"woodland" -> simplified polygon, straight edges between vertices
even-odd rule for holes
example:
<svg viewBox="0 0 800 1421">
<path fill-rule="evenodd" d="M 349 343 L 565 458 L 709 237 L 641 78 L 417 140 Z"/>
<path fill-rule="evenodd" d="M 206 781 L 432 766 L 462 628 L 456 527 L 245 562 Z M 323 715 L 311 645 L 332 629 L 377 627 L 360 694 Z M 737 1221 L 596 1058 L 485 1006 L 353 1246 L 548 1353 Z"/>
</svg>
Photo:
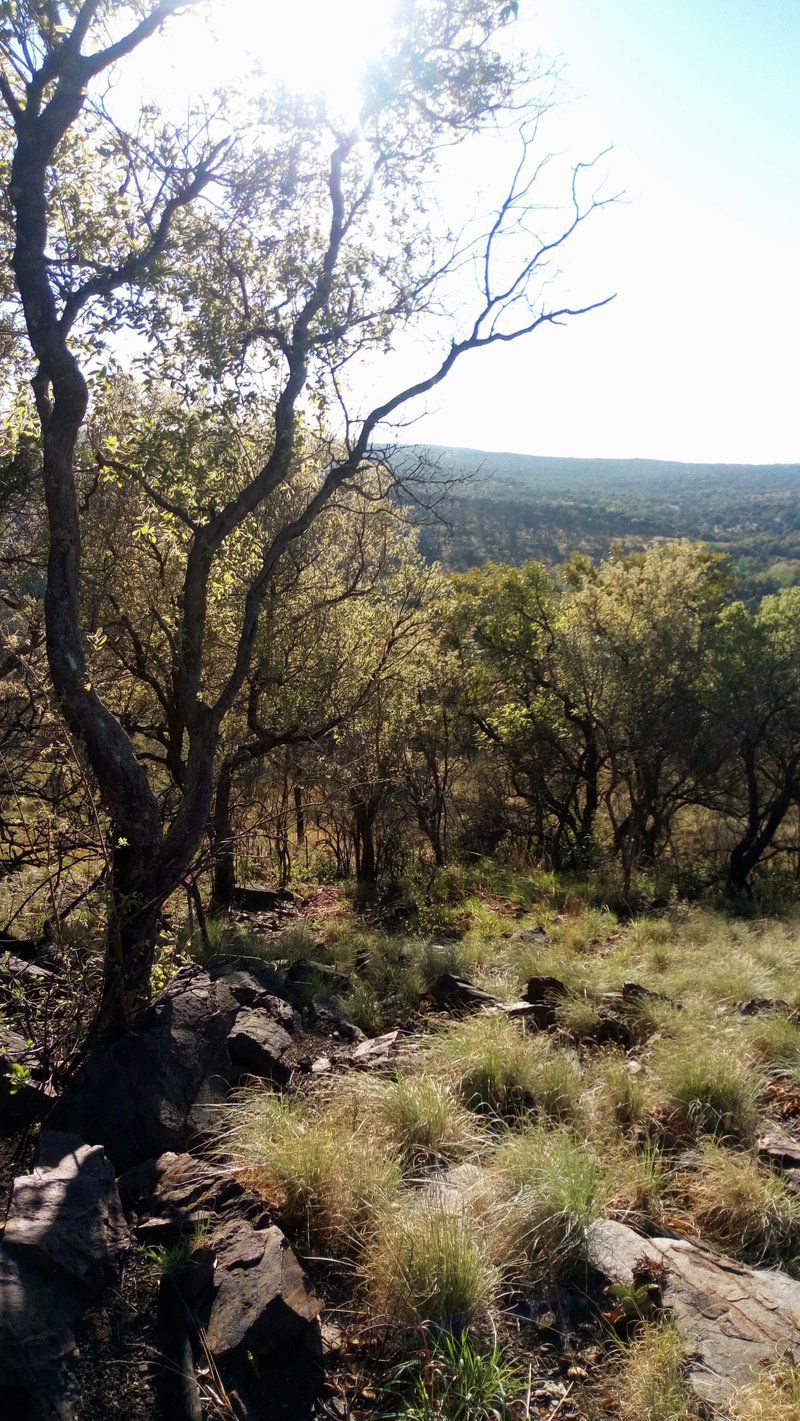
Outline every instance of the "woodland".
<svg viewBox="0 0 800 1421">
<path fill-rule="evenodd" d="M 36 1421 L 365 1418 L 405 1421 L 738 1421 L 795 1421 L 800 1410 L 800 586 L 794 586 L 794 470 L 698 479 L 678 466 L 654 502 L 645 467 L 602 478 L 549 462 L 536 493 L 510 455 L 469 483 L 473 453 L 408 444 L 404 423 L 461 361 L 602 309 L 613 293 L 559 296 L 561 263 L 576 232 L 616 201 L 595 158 L 562 168 L 557 204 L 540 129 L 553 95 L 554 69 L 509 44 L 518 6 L 479 0 L 403 0 L 388 51 L 367 73 L 357 127 L 337 125 L 318 102 L 251 82 L 186 107 L 132 102 L 120 77 L 162 30 L 178 42 L 191 0 L 5 0 L 0 3 L 0 357 L 0 1414 Z M 510 158 L 502 187 L 476 209 L 444 211 L 453 173 L 498 133 Z"/>
</svg>

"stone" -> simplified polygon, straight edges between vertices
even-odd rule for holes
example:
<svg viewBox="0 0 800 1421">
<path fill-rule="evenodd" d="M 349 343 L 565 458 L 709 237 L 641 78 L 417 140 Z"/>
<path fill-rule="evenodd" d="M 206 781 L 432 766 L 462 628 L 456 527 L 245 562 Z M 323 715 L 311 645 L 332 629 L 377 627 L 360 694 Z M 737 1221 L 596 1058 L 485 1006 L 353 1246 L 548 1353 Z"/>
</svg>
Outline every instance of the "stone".
<svg viewBox="0 0 800 1421">
<path fill-rule="evenodd" d="M 800 1141 L 784 1135 L 766 1134 L 759 1137 L 756 1142 L 756 1147 L 759 1157 L 767 1164 L 783 1174 L 786 1185 L 792 1192 L 800 1193 Z"/>
<path fill-rule="evenodd" d="M 294 1014 L 288 999 L 286 979 L 283 973 L 269 964 L 246 958 L 235 958 L 214 964 L 209 970 L 211 980 L 222 984 L 240 1005 L 250 1007 L 265 1005 L 286 1029 L 291 1029 L 294 1022 Z"/>
<path fill-rule="evenodd" d="M 379 1036 L 363 1041 L 354 1048 L 351 1059 L 357 1065 L 363 1068 L 377 1067 L 392 1062 L 395 1058 L 398 1039 L 400 1034 L 398 1030 L 394 1030 Z"/>
<path fill-rule="evenodd" d="M 294 901 L 294 894 L 288 889 L 270 889 L 260 886 L 241 886 L 234 889 L 232 900 L 234 906 L 250 913 L 270 912 L 284 907 Z"/>
<path fill-rule="evenodd" d="M 320 993 L 312 998 L 312 1009 L 315 1022 L 322 1030 L 350 1042 L 362 1043 L 367 1039 L 364 1032 L 349 1019 L 346 1012 L 336 1000 Z"/>
<path fill-rule="evenodd" d="M 186 1153 L 167 1152 L 157 1159 L 148 1161 L 127 1171 L 119 1177 L 118 1184 L 120 1195 L 134 1229 L 138 1232 L 189 1233 L 201 1222 L 234 1212 L 267 1222 L 267 1216 L 262 1202 L 241 1185 L 230 1171 Z"/>
<path fill-rule="evenodd" d="M 237 1076 L 226 1045 L 240 1007 L 223 982 L 213 982 L 205 970 L 184 968 L 118 1040 L 94 1050 L 67 1088 L 48 1119 L 49 1128 L 69 1131 L 102 1144 L 119 1172 L 170 1150 L 182 1151 L 194 1135 L 208 1127 L 214 1107 L 223 1099 Z"/>
<path fill-rule="evenodd" d="M 81 1283 L 96 1289 L 118 1277 L 127 1243 L 127 1231 L 113 1169 L 101 1146 L 88 1146 L 73 1135 L 44 1130 L 40 1139 L 38 1164 L 29 1175 L 18 1176 L 14 1184 L 3 1240 L 5 1245 L 34 1252 Z"/>
<path fill-rule="evenodd" d="M 259 1229 L 243 1218 L 226 1221 L 212 1237 L 208 1246 L 215 1262 L 210 1279 L 204 1275 L 196 1305 L 210 1353 L 218 1362 L 230 1359 L 233 1354 L 251 1354 L 257 1358 L 292 1341 L 311 1342 L 313 1336 L 319 1348 L 318 1316 L 323 1305 L 313 1292 L 294 1253 L 282 1232 L 275 1225 Z"/>
<path fill-rule="evenodd" d="M 533 928 L 517 929 L 511 936 L 511 941 L 534 944 L 545 946 L 549 941 L 549 935 L 543 927 L 539 926 Z"/>
<path fill-rule="evenodd" d="M 280 1023 L 275 1020 L 261 1005 L 258 1009 L 246 1009 L 239 1012 L 228 1038 L 228 1047 L 232 1062 L 248 1074 L 267 1078 L 281 1084 L 288 1082 L 291 1072 L 282 1059 L 292 1044 L 292 1038 Z"/>
<path fill-rule="evenodd" d="M 75 1331 L 84 1309 L 97 1302 L 105 1286 L 118 1280 L 128 1237 L 112 1167 L 101 1149 L 57 1132 L 44 1132 L 40 1140 L 39 1162 L 31 1174 L 15 1179 L 6 1227 L 0 1248 L 0 1415 L 25 1417 L 29 1421 L 70 1421 L 77 1396 L 72 1366 L 76 1356 Z"/>
<path fill-rule="evenodd" d="M 531 1015 L 537 1027 L 541 1030 L 547 1030 L 555 1024 L 556 1016 L 556 1008 L 559 1001 L 569 995 L 565 984 L 555 977 L 546 975 L 530 977 L 522 994 L 522 999 L 536 1009 Z"/>
<path fill-rule="evenodd" d="M 298 958 L 286 968 L 285 977 L 287 985 L 296 991 L 301 991 L 311 985 L 315 986 L 324 985 L 328 994 L 345 995 L 350 992 L 352 985 L 349 977 L 331 965 L 319 961 L 303 958 Z"/>
<path fill-rule="evenodd" d="M 459 1011 L 489 1007 L 502 1007 L 500 999 L 449 972 L 445 972 L 440 975 L 431 986 L 430 993 L 437 1005 L 443 1008 Z"/>
<path fill-rule="evenodd" d="M 751 1268 L 684 1239 L 646 1238 L 620 1222 L 605 1218 L 589 1226 L 586 1250 L 591 1267 L 611 1284 L 628 1286 L 648 1268 L 659 1281 L 664 1307 L 673 1318 L 689 1349 L 689 1380 L 698 1397 L 712 1406 L 724 1406 L 754 1372 L 787 1353 L 800 1362 L 800 1282 L 781 1272 Z"/>
</svg>

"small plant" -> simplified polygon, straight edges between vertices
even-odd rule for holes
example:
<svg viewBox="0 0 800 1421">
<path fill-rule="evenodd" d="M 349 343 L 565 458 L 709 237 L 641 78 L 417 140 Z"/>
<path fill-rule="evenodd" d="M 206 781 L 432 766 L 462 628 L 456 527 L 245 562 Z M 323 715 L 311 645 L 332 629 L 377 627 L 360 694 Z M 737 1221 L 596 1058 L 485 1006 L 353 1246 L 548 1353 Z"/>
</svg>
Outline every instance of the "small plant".
<svg viewBox="0 0 800 1421">
<path fill-rule="evenodd" d="M 685 1349 L 677 1330 L 670 1324 L 647 1323 L 638 1333 L 633 1341 L 625 1348 L 618 1381 L 618 1411 L 623 1421 L 688 1421 L 697 1414 L 685 1375 Z"/>
<path fill-rule="evenodd" d="M 388 1135 L 407 1163 L 414 1164 L 431 1160 L 453 1160 L 462 1157 L 474 1136 L 474 1119 L 454 1096 L 448 1084 L 425 1073 L 411 1075 L 399 1076 L 395 1081 L 374 1083 L 371 1095 L 371 1106 L 378 1124 Z"/>
<path fill-rule="evenodd" d="M 497 1293 L 501 1275 L 490 1259 L 486 1240 L 467 1211 L 409 1201 L 385 1214 L 365 1254 L 364 1272 L 372 1305 L 385 1318 L 404 1324 L 434 1323 L 440 1327 L 462 1328 L 487 1312 Z"/>
<path fill-rule="evenodd" d="M 784 1359 L 759 1374 L 751 1384 L 741 1389 L 733 1399 L 731 1412 L 736 1421 L 796 1421 L 800 1413 L 800 1369 L 791 1361 Z"/>
<path fill-rule="evenodd" d="M 333 1099 L 315 1112 L 298 1100 L 287 1100 L 264 1089 L 241 1096 L 225 1113 L 225 1122 L 219 1144 L 227 1159 L 247 1177 L 248 1183 L 266 1196 L 285 1227 L 308 1242 L 345 1253 L 357 1249 L 374 1214 L 396 1191 L 401 1180 L 399 1159 L 367 1130 L 354 1102 L 350 1118 L 346 1114 L 350 1101 Z"/>
<path fill-rule="evenodd" d="M 568 1130 L 539 1126 L 517 1133 L 510 1133 L 498 1149 L 490 1169 L 501 1194 L 508 1199 L 508 1217 L 501 1220 L 501 1236 L 505 1241 L 510 1267 L 531 1283 L 562 1281 L 572 1275 L 583 1261 L 588 1227 L 603 1211 L 608 1188 L 600 1161 L 587 1142 L 572 1135 Z"/>
<path fill-rule="evenodd" d="M 431 1346 L 424 1337 L 422 1355 L 400 1365 L 390 1380 L 386 1389 L 390 1409 L 382 1413 L 384 1421 L 510 1421 L 516 1413 L 514 1404 L 524 1393 L 526 1383 L 518 1366 L 504 1356 L 497 1344 L 481 1348 L 465 1333 L 446 1334 Z"/>
</svg>

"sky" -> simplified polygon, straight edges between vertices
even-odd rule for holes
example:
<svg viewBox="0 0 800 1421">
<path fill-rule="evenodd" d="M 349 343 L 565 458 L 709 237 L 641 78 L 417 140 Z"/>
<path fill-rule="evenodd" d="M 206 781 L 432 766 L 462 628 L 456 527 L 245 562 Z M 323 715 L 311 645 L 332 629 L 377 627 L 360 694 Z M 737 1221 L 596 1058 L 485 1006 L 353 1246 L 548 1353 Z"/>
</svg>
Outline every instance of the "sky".
<svg viewBox="0 0 800 1421">
<path fill-rule="evenodd" d="M 614 302 L 561 328 L 546 328 L 524 342 L 469 356 L 415 418 L 414 440 L 535 454 L 763 463 L 800 461 L 798 340 L 800 332 L 800 0 L 521 0 L 517 42 L 561 58 L 563 100 L 548 119 L 543 141 L 557 153 L 585 159 L 612 145 L 607 163 L 613 188 L 624 188 L 625 200 L 601 214 L 564 258 L 563 290 L 583 303 L 616 293 Z M 357 77 L 386 34 L 391 0 L 283 0 L 226 0 L 214 7 L 215 23 L 181 19 L 164 38 L 149 42 L 149 77 L 183 85 L 188 70 L 199 85 L 239 62 L 242 40 L 269 75 L 300 89 L 326 89 L 338 104 L 356 103 Z"/>
</svg>

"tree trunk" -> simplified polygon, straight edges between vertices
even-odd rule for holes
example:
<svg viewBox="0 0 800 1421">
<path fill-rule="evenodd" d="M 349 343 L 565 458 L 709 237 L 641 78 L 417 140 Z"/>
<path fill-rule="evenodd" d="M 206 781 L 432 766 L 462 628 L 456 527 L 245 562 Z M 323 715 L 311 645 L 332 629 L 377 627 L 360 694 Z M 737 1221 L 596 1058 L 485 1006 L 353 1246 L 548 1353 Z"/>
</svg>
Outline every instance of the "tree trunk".
<svg viewBox="0 0 800 1421">
<path fill-rule="evenodd" d="M 231 797 L 233 778 L 232 766 L 224 763 L 220 770 L 215 795 L 213 821 L 212 907 L 215 912 L 230 906 L 234 898 L 236 887 L 234 844 L 231 809 Z"/>
</svg>

